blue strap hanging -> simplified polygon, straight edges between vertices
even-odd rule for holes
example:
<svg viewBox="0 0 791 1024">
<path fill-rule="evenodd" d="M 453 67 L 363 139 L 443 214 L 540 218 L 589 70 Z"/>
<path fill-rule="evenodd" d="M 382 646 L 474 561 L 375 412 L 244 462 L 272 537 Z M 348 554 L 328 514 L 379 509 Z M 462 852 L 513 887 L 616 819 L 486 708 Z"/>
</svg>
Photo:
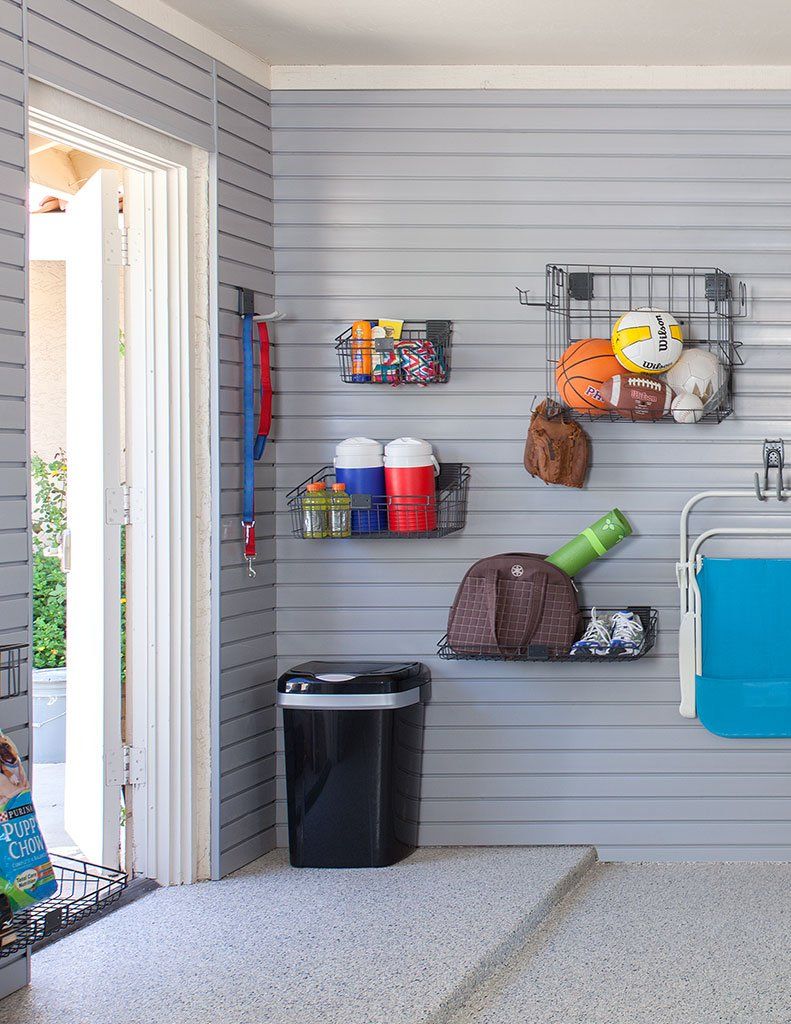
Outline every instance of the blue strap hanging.
<svg viewBox="0 0 791 1024">
<path fill-rule="evenodd" d="M 244 550 L 244 555 L 248 565 L 248 573 L 251 577 L 255 576 L 253 561 L 256 555 L 254 505 L 254 465 L 256 458 L 255 454 L 254 419 L 254 388 L 253 373 L 254 369 L 252 332 L 253 324 L 253 313 L 246 313 L 243 318 L 243 499 L 242 521 Z"/>
<path fill-rule="evenodd" d="M 260 411 L 257 430 L 255 423 L 255 401 L 253 325 L 256 318 L 253 311 L 253 293 L 246 289 L 240 289 L 240 313 L 243 322 L 242 337 L 243 359 L 243 489 L 242 518 L 244 553 L 248 568 L 248 574 L 252 579 L 256 574 L 253 565 L 256 554 L 255 525 L 255 462 L 262 458 L 271 427 L 272 409 L 272 392 L 270 362 L 270 344 L 267 324 L 262 318 L 258 322 L 260 353 L 260 378 L 259 389 Z"/>
</svg>

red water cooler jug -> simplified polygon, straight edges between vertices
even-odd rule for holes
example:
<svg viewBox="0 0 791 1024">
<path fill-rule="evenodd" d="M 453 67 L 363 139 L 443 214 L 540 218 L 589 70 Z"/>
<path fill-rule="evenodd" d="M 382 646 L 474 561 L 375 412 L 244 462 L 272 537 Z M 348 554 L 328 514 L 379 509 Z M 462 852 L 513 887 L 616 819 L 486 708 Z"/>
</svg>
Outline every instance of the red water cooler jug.
<svg viewBox="0 0 791 1024">
<path fill-rule="evenodd" d="M 430 443 L 420 439 L 403 437 L 390 442 L 385 448 L 384 454 L 385 480 L 390 531 L 408 533 L 434 530 L 437 526 L 435 477 L 440 471 Z"/>
</svg>

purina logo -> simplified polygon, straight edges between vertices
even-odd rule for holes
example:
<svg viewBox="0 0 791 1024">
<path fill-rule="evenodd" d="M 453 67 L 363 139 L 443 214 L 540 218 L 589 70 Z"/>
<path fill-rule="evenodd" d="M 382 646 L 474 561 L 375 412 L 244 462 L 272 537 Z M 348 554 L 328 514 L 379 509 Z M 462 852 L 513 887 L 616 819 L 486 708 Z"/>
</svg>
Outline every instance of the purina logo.
<svg viewBox="0 0 791 1024">
<path fill-rule="evenodd" d="M 521 577 L 524 573 L 524 567 L 520 564 L 516 564 L 512 566 L 511 571 L 512 576 L 517 578 Z"/>
</svg>

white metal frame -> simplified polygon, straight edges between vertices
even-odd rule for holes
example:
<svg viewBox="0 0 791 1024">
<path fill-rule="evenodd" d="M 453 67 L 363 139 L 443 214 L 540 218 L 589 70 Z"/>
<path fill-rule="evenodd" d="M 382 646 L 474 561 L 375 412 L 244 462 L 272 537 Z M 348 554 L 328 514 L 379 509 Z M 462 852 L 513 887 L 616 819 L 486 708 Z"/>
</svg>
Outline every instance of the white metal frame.
<svg viewBox="0 0 791 1024">
<path fill-rule="evenodd" d="M 126 299 L 135 336 L 144 343 L 127 346 L 127 406 L 144 412 L 127 431 L 127 483 L 146 496 L 129 536 L 129 608 L 139 610 L 127 631 L 127 654 L 130 671 L 145 679 L 145 687 L 132 688 L 131 743 L 145 749 L 146 783 L 133 789 L 132 805 L 136 839 L 144 874 L 164 884 L 186 883 L 196 879 L 196 840 L 194 829 L 192 658 L 193 610 L 193 525 L 192 504 L 190 328 L 192 320 L 192 236 L 189 170 L 186 165 L 118 140 L 46 109 L 30 107 L 30 128 L 56 140 L 122 164 L 127 172 L 130 269 Z M 190 148 L 162 137 L 167 145 Z"/>
<path fill-rule="evenodd" d="M 679 674 L 681 695 L 680 714 L 688 718 L 696 718 L 696 675 L 702 672 L 702 631 L 701 598 L 697 575 L 702 565 L 701 548 L 711 538 L 726 536 L 791 537 L 791 528 L 737 527 L 721 527 L 709 529 L 697 535 L 690 545 L 689 517 L 696 505 L 705 500 L 715 498 L 746 498 L 755 501 L 759 491 L 755 488 L 704 491 L 695 495 L 684 505 L 680 520 L 680 559 L 676 567 L 678 585 L 680 589 Z M 774 497 L 782 501 L 791 495 L 791 490 L 782 489 L 760 488 L 762 509 L 769 507 L 762 502 Z"/>
</svg>

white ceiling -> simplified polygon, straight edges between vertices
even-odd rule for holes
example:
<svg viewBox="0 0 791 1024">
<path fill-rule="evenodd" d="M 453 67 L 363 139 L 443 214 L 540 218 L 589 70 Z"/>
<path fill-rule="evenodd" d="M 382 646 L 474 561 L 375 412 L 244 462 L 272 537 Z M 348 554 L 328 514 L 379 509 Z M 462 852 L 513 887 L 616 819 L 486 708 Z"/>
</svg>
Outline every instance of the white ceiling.
<svg viewBox="0 0 791 1024">
<path fill-rule="evenodd" d="M 273 65 L 655 65 L 787 65 L 791 63 L 791 2 L 783 0 L 581 0 L 315 0 L 167 0 L 170 6 Z"/>
</svg>

